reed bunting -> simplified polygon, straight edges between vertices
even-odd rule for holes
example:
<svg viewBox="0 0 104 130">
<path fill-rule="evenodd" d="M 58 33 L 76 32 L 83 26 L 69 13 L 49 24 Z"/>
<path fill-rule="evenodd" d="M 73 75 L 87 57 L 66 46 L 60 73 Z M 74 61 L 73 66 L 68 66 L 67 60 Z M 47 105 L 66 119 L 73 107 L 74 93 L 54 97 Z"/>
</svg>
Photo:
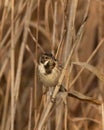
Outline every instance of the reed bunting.
<svg viewBox="0 0 104 130">
<path fill-rule="evenodd" d="M 45 87 L 49 89 L 51 87 L 52 89 L 52 87 L 54 88 L 57 84 L 62 71 L 62 67 L 60 66 L 58 62 L 55 58 L 51 53 L 45 53 L 41 55 L 39 59 L 38 71 L 39 73 L 40 81 L 43 83 Z M 61 84 L 60 89 L 59 91 L 63 92 L 67 92 L 67 95 L 78 99 L 81 100 L 88 101 L 94 103 L 98 105 L 100 104 L 98 100 L 97 102 L 97 100 L 90 97 L 84 95 L 74 90 L 70 90 L 68 93 L 67 91 Z"/>
<path fill-rule="evenodd" d="M 55 87 L 57 83 L 61 73 L 61 69 L 62 70 L 58 63 L 58 62 L 51 53 L 46 53 L 42 55 L 39 60 L 39 64 L 38 68 L 39 72 L 39 76 L 41 81 L 44 85 L 46 87 Z"/>
</svg>

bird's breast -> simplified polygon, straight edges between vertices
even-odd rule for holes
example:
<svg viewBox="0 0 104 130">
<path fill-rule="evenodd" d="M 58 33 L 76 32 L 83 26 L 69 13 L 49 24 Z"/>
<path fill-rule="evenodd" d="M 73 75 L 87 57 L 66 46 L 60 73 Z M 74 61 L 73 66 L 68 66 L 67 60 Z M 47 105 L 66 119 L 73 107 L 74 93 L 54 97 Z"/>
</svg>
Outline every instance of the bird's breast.
<svg viewBox="0 0 104 130">
<path fill-rule="evenodd" d="M 43 84 L 47 87 L 53 87 L 57 84 L 61 71 L 60 73 L 60 69 L 59 71 L 56 67 L 52 70 L 52 72 L 48 74 L 44 72 L 46 72 L 46 71 L 44 67 L 44 65 L 40 65 L 42 66 L 39 66 L 39 74 L 41 82 L 43 82 Z"/>
</svg>

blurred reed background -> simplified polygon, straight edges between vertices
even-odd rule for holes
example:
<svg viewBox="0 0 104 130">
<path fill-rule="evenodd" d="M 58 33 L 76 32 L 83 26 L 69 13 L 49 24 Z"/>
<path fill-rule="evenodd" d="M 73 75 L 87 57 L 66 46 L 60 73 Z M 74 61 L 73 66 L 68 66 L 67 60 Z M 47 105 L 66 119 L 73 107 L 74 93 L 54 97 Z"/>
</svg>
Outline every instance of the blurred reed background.
<svg viewBox="0 0 104 130">
<path fill-rule="evenodd" d="M 82 26 L 82 29 L 78 39 L 80 39 L 78 45 L 73 49 L 73 53 L 70 60 L 70 64 L 65 75 L 63 83 L 67 89 L 73 89 L 78 91 L 86 95 L 102 101 L 104 100 L 104 84 L 103 86 L 104 78 L 104 30 L 104 0 L 9 0 L 0 0 L 0 130 L 38 130 L 39 125 L 41 117 L 43 110 L 47 111 L 46 105 L 47 99 L 46 95 L 43 95 L 42 85 L 38 79 L 37 64 L 39 56 L 44 52 L 51 52 L 55 54 L 61 64 L 64 66 L 76 40 L 78 36 L 78 32 Z M 88 102 L 83 102 L 72 98 L 68 98 L 66 106 L 61 100 L 58 104 L 54 104 L 43 126 L 42 125 L 42 130 L 104 130 L 103 115 L 104 115 L 101 106 L 97 106 Z M 73 62 L 85 62 L 85 67 L 81 66 L 73 65 Z M 88 63 L 94 66 L 96 69 L 91 69 L 88 65 Z M 83 19 L 87 16 L 87 20 L 83 24 Z M 102 72 L 102 81 L 100 76 L 101 76 L 98 72 Z"/>
</svg>

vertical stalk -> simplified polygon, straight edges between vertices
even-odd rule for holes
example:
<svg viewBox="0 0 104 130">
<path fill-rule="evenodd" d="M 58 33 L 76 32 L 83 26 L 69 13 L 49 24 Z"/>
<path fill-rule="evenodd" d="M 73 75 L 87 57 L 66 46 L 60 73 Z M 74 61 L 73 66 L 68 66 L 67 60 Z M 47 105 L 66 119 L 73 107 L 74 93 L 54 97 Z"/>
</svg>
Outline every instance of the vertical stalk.
<svg viewBox="0 0 104 130">
<path fill-rule="evenodd" d="M 33 97 L 33 94 L 32 96 L 33 92 L 32 93 L 33 89 L 31 87 L 30 92 L 30 100 L 29 113 L 29 117 L 28 126 L 28 130 L 31 130 L 31 126 L 32 118 L 32 109 L 33 99 L 32 101 Z"/>
<path fill-rule="evenodd" d="M 102 130 L 104 130 L 104 104 L 102 104 Z"/>
<path fill-rule="evenodd" d="M 66 61 L 66 60 L 71 50 L 72 43 L 74 32 L 74 26 L 75 22 L 76 12 L 77 8 L 78 0 L 75 0 L 71 1 L 71 3 L 70 11 L 69 15 L 67 19 L 68 19 L 68 26 L 66 38 L 65 50 L 64 59 L 63 57 L 65 63 Z M 64 119 L 65 123 L 65 126 L 64 124 L 65 130 L 67 130 L 68 122 L 67 123 L 68 116 L 68 112 L 67 103 L 65 106 L 65 121 Z M 69 78 L 67 78 L 66 81 L 67 82 L 66 87 L 68 90 L 68 84 Z M 70 72 L 68 72 L 66 76 L 66 77 L 70 77 Z M 67 3 L 68 5 L 68 1 L 66 1 Z"/>
<path fill-rule="evenodd" d="M 74 27 L 75 20 L 76 12 L 78 1 L 79 0 L 75 0 L 71 1 L 71 6 L 69 15 L 68 20 L 68 27 L 66 39 L 65 49 L 64 62 L 65 63 L 69 53 L 70 50 L 71 52 L 72 39 L 73 39 Z"/>
<path fill-rule="evenodd" d="M 38 37 L 39 33 L 38 35 L 39 29 L 39 21 L 40 7 L 40 0 L 38 0 L 37 13 L 37 22 L 36 35 L 36 47 L 35 52 L 36 56 L 35 57 L 37 62 L 37 57 L 38 49 L 37 51 L 38 47 Z M 38 101 L 37 96 L 37 64 L 35 64 L 35 78 L 34 76 L 35 84 L 35 97 L 34 95 L 35 101 L 35 123 L 36 125 L 37 117 L 37 99 Z"/>
<path fill-rule="evenodd" d="M 54 20 L 53 25 L 53 32 L 52 45 L 52 53 L 54 54 L 55 45 L 56 41 L 56 30 L 57 18 L 57 2 L 55 2 L 54 9 L 55 9 L 54 13 L 54 17 L 53 22 Z"/>
<path fill-rule="evenodd" d="M 11 130 L 14 130 L 14 84 L 15 70 L 15 62 L 14 57 L 15 59 L 14 54 L 15 53 L 14 46 L 14 0 L 12 0 L 11 5 L 11 10 L 12 8 L 11 13 Z"/>
</svg>

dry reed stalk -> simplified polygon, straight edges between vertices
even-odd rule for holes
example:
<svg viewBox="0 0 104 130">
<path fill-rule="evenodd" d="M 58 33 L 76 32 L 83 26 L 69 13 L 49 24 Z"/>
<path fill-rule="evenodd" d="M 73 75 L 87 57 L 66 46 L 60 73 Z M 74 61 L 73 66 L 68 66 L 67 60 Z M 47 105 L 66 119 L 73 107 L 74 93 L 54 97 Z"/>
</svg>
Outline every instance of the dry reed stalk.
<svg viewBox="0 0 104 130">
<path fill-rule="evenodd" d="M 64 58 L 63 62 L 66 62 L 66 60 L 68 56 L 71 49 L 70 49 L 72 45 L 73 36 L 74 32 L 74 30 L 75 26 L 74 28 L 75 20 L 76 12 L 77 8 L 78 0 L 73 0 L 71 3 L 70 12 L 68 18 L 68 22 L 67 29 L 68 27 L 67 31 L 65 45 L 65 49 L 64 47 L 65 51 L 64 55 L 63 60 Z M 65 129 L 66 130 L 67 130 L 68 124 L 67 120 L 68 118 L 68 107 L 66 103 L 65 108 L 65 119 L 64 117 L 65 121 L 65 127 L 64 125 Z M 68 84 L 69 78 L 67 78 L 66 81 L 67 82 L 65 87 L 66 87 L 67 90 L 68 88 Z M 67 75 L 67 77 L 70 77 L 70 72 L 68 72 Z M 66 4 L 69 4 L 68 3 L 68 1 L 66 1 Z M 65 5 L 67 6 L 68 6 L 68 5 Z"/>
<path fill-rule="evenodd" d="M 14 90 L 15 76 L 15 58 L 14 54 L 15 54 L 14 39 L 14 0 L 12 0 L 11 5 L 11 130 L 14 130 L 14 116 L 15 118 L 14 113 L 15 115 L 14 105 L 15 101 L 14 96 Z"/>
<path fill-rule="evenodd" d="M 35 54 L 35 58 L 37 62 L 38 49 L 38 45 L 39 33 L 39 28 L 40 14 L 40 0 L 36 1 L 38 2 L 37 7 L 37 21 L 36 34 L 36 43 Z M 34 94 L 35 108 L 35 116 L 34 121 L 35 119 L 35 123 L 36 125 L 37 117 L 37 107 L 38 109 L 37 104 L 38 100 L 37 97 L 38 99 L 37 94 L 38 90 L 37 85 L 37 64 L 35 65 L 35 69 L 34 82 L 34 88 L 35 86 L 34 92 L 35 96 Z"/>
<path fill-rule="evenodd" d="M 55 54 L 55 45 L 57 45 L 57 40 L 58 42 L 57 37 L 57 32 L 58 34 L 57 29 L 57 25 L 58 19 L 57 21 L 58 13 L 57 15 L 58 9 L 58 2 L 55 2 L 54 5 L 54 11 L 53 24 L 53 32 L 52 45 L 52 54 L 56 55 Z M 62 122 L 63 124 L 62 118 L 63 120 L 62 116 L 63 118 L 63 104 L 62 103 L 56 107 L 55 115 L 56 119 L 54 120 L 56 120 L 55 125 L 56 123 L 56 128 L 57 130 L 59 129 L 62 130 L 60 129 L 62 126 Z M 50 121 L 50 125 L 52 121 L 51 122 L 51 117 L 49 117 Z M 61 109 L 58 108 L 62 107 L 61 108 Z"/>
<path fill-rule="evenodd" d="M 28 126 L 28 130 L 31 130 L 32 117 L 32 111 L 33 99 L 33 94 L 32 96 L 33 92 L 33 90 L 34 89 L 30 88 L 30 100 L 29 113 L 29 117 Z"/>
<path fill-rule="evenodd" d="M 10 86 L 10 82 L 11 78 L 10 73 L 9 71 L 8 78 L 7 85 L 5 98 L 4 101 L 4 108 L 3 113 L 1 126 L 1 130 L 4 130 L 5 129 L 6 121 L 7 114 L 8 104 L 9 98 Z"/>
<path fill-rule="evenodd" d="M 38 125 L 40 117 L 41 117 L 41 110 L 43 105 L 43 101 L 42 99 L 37 113 L 37 118 L 36 123 L 34 129 L 35 130 L 37 130 Z"/>
<path fill-rule="evenodd" d="M 75 118 L 76 117 L 73 118 L 69 121 L 75 122 L 87 120 L 91 121 L 97 124 L 101 124 L 101 122 L 95 119 L 90 118 L 86 117 L 81 117 Z"/>
<path fill-rule="evenodd" d="M 99 11 L 99 17 L 98 21 L 99 19 L 98 24 L 99 22 L 98 30 L 99 36 L 98 34 L 99 38 L 99 42 L 103 37 L 104 35 L 103 30 L 104 29 L 102 29 L 104 25 L 103 22 L 103 9 L 104 5 L 101 3 L 99 3 L 99 9 L 98 7 Z"/>
<path fill-rule="evenodd" d="M 9 8 L 9 0 L 5 0 L 3 14 L 1 20 L 2 18 L 1 22 L 0 35 L 0 41 L 1 41 L 3 34 L 3 30 L 7 16 L 9 12 L 8 10 Z"/>
<path fill-rule="evenodd" d="M 77 6 L 78 2 L 78 0 L 73 0 L 71 4 L 71 6 L 69 15 L 68 20 L 68 24 L 67 28 L 68 28 L 66 37 L 65 50 L 64 57 L 64 61 L 65 63 L 67 58 L 69 54 L 69 53 L 71 50 L 73 36 L 74 30 L 75 19 Z"/>
<path fill-rule="evenodd" d="M 58 48 L 57 48 L 57 51 L 55 55 L 56 60 L 58 58 L 59 55 L 59 52 L 61 52 L 61 49 L 63 45 L 62 45 L 62 43 L 64 44 L 65 37 L 67 32 L 67 19 L 69 19 L 67 18 L 68 16 L 67 16 L 67 9 L 68 7 L 67 6 L 68 6 L 68 0 L 65 0 L 65 2 L 62 3 L 63 7 L 64 14 L 63 14 L 63 23 L 62 23 L 62 29 L 61 29 L 61 38 L 60 38 L 60 42 L 59 42 Z M 60 54 L 61 54 L 61 53 Z"/>
<path fill-rule="evenodd" d="M 104 34 L 103 30 L 104 26 L 103 19 L 104 15 L 103 11 L 104 13 L 104 5 L 100 3 L 99 2 L 98 11 L 99 11 L 98 16 L 99 17 L 98 20 L 98 39 L 99 41 L 104 38 Z M 104 65 L 103 60 L 104 62 L 104 57 L 102 57 L 103 51 L 104 50 L 103 47 L 103 45 L 101 49 L 100 47 L 100 51 L 98 53 L 99 59 L 99 63 L 97 67 L 99 67 L 102 72 L 104 72 L 103 63 Z M 102 95 L 104 94 L 103 91 L 103 86 L 102 82 L 99 81 L 100 92 L 101 94 Z M 102 99 L 104 99 L 103 96 L 102 97 Z"/>
<path fill-rule="evenodd" d="M 68 124 L 68 117 L 70 114 L 68 110 L 68 101 L 65 105 L 65 119 L 64 117 L 65 121 L 64 119 L 65 123 L 65 127 L 64 125 L 65 129 L 66 130 L 67 130 Z M 73 64 L 71 64 L 69 70 L 68 75 L 67 75 L 69 78 L 66 79 L 66 86 L 65 84 L 67 91 L 68 89 L 69 84 L 70 80 L 70 77 L 68 76 L 70 76 L 73 68 Z"/>
<path fill-rule="evenodd" d="M 11 119 L 10 114 L 10 110 L 9 108 L 7 115 L 6 125 L 5 126 L 5 130 L 10 130 L 10 122 L 11 124 L 10 120 L 11 122 L 10 117 Z"/>
<path fill-rule="evenodd" d="M 5 45 L 6 46 L 1 49 L 0 59 L 2 60 L 3 57 L 2 56 L 8 53 L 5 53 L 8 49 L 10 46 L 8 43 Z"/>
<path fill-rule="evenodd" d="M 64 106 L 63 102 L 59 102 L 61 103 L 56 107 L 56 130 L 62 130 L 63 126 L 63 116 L 64 112 L 63 114 L 64 109 L 63 104 Z M 60 110 L 60 108 L 61 108 L 61 109 Z"/>
<path fill-rule="evenodd" d="M 66 103 L 65 108 L 65 112 L 64 117 L 65 115 L 64 120 L 64 126 L 65 130 L 67 130 L 68 126 L 68 105 Z"/>
<path fill-rule="evenodd" d="M 54 16 L 53 21 L 54 19 L 53 24 L 53 31 L 52 44 L 52 54 L 55 54 L 55 48 L 56 40 L 57 26 L 56 27 L 57 23 L 57 2 L 55 2 L 54 9 Z"/>
<path fill-rule="evenodd" d="M 49 24 L 49 7 L 51 6 L 52 9 L 51 2 L 50 0 L 47 0 L 45 6 L 45 29 L 48 34 L 50 40 L 51 42 L 52 37 L 51 39 L 51 34 Z"/>
<path fill-rule="evenodd" d="M 66 37 L 65 45 L 64 50 L 65 50 L 64 57 L 63 56 L 64 61 L 62 62 L 65 62 L 69 51 L 70 49 L 69 50 L 70 47 L 68 46 L 71 46 L 73 37 L 73 31 L 72 31 L 74 28 L 75 19 L 77 6 L 78 1 L 76 0 L 75 0 L 71 2 L 71 6 L 69 16 L 68 15 L 67 11 L 68 13 L 68 1 L 66 0 L 64 4 L 64 29 L 66 29 L 67 30 Z M 65 130 L 66 130 L 68 125 L 67 122 L 67 118 L 68 114 L 67 111 L 68 113 L 67 103 L 65 106 L 65 115 L 64 119 L 65 123 L 64 124 Z M 67 26 L 67 22 L 68 20 L 68 24 Z M 67 76 L 69 77 L 68 74 Z M 62 111 L 61 113 L 63 113 Z"/>
<path fill-rule="evenodd" d="M 102 102 L 102 130 L 104 130 L 104 104 Z"/>
<path fill-rule="evenodd" d="M 5 36 L 2 40 L 0 44 L 0 50 L 2 48 L 10 34 L 11 30 L 11 27 L 10 27 L 5 35 Z"/>
<path fill-rule="evenodd" d="M 2 77 L 2 75 L 3 75 L 6 68 L 8 64 L 9 60 L 10 59 L 6 59 L 4 62 L 4 63 L 1 68 L 0 73 L 0 81 Z"/>
</svg>

